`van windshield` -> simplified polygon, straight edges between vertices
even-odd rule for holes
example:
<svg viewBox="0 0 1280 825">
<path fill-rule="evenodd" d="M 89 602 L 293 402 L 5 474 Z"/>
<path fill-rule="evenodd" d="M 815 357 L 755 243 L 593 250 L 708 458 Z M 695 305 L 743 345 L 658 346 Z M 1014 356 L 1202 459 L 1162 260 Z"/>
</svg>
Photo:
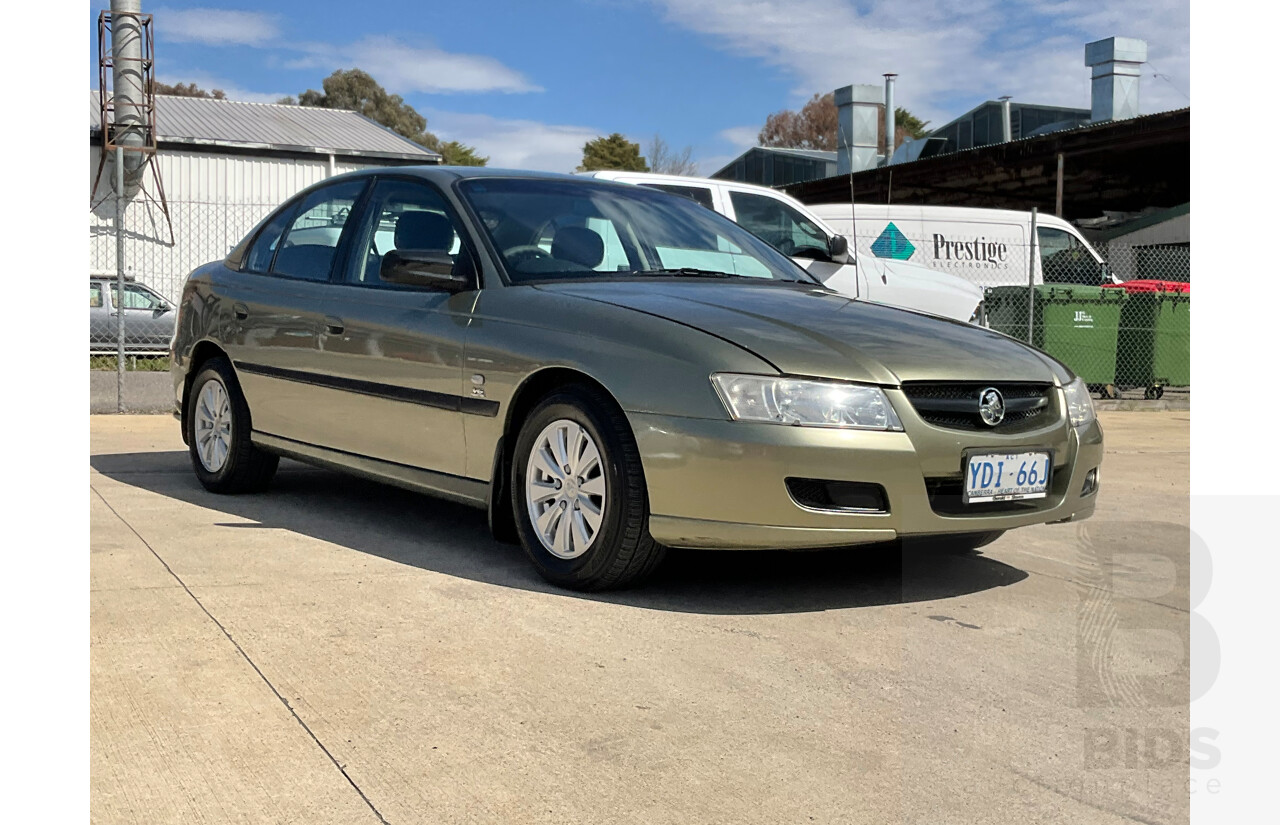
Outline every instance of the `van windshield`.
<svg viewBox="0 0 1280 825">
<path fill-rule="evenodd" d="M 805 271 L 769 245 L 726 218 L 686 198 L 636 186 L 581 180 L 555 180 L 515 178 L 475 178 L 458 183 L 458 192 L 470 203 L 503 261 L 508 276 L 515 284 L 568 279 L 667 277 L 753 278 L 766 281 L 815 282 Z"/>
</svg>

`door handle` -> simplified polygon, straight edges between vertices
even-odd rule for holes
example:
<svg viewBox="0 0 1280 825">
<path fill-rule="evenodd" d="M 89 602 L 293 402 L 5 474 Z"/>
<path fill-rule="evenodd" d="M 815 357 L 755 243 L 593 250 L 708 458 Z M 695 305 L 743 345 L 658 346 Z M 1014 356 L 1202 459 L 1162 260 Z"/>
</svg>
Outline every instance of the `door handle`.
<svg viewBox="0 0 1280 825">
<path fill-rule="evenodd" d="M 344 321 L 340 318 L 333 316 L 326 316 L 324 320 L 326 329 L 329 334 L 338 335 L 342 334 L 345 328 Z"/>
<path fill-rule="evenodd" d="M 236 302 L 238 303 L 233 304 L 233 312 L 237 320 L 245 320 L 248 316 L 248 309 L 246 305 Z"/>
</svg>

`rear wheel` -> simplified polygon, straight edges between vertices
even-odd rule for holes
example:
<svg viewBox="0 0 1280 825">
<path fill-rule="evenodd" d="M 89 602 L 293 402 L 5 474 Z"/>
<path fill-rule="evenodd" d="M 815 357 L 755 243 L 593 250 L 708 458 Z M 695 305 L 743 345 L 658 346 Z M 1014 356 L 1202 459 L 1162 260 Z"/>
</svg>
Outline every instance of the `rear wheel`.
<svg viewBox="0 0 1280 825">
<path fill-rule="evenodd" d="M 201 484 L 212 492 L 229 494 L 262 491 L 267 488 L 278 466 L 278 457 L 258 449 L 252 444 L 250 414 L 232 367 L 226 358 L 216 357 L 204 363 L 192 384 L 187 403 L 188 445 L 194 471 Z"/>
<path fill-rule="evenodd" d="M 624 415 L 600 392 L 584 386 L 561 389 L 538 404 L 524 422 L 516 441 L 511 480 L 513 510 L 522 546 L 540 574 L 554 584 L 575 590 L 598 590 L 620 588 L 639 582 L 656 568 L 665 552 L 648 534 L 647 491 L 635 441 Z"/>
</svg>

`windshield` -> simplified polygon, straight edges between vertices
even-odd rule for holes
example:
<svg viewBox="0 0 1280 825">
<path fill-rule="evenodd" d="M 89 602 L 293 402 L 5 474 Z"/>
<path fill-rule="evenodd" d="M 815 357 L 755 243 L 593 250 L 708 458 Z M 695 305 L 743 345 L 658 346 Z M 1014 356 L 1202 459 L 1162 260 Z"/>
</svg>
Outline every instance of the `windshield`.
<svg viewBox="0 0 1280 825">
<path fill-rule="evenodd" d="M 639 187 L 579 180 L 506 179 L 476 178 L 459 183 L 459 191 L 471 204 L 502 258 L 511 281 L 518 283 L 566 279 L 670 277 L 748 278 L 792 282 L 812 282 L 803 269 L 733 222 L 688 199 Z"/>
</svg>

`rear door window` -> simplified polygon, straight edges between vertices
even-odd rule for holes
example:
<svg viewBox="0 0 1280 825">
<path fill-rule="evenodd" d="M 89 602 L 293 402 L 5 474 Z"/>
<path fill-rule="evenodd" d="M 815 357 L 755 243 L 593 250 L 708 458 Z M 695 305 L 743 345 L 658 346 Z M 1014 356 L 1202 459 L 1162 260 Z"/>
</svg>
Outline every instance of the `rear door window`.
<svg viewBox="0 0 1280 825">
<path fill-rule="evenodd" d="M 347 220 L 366 184 L 366 179 L 355 179 L 327 186 L 312 192 L 298 207 L 297 215 L 290 224 L 275 255 L 271 270 L 272 274 L 314 281 L 325 281 L 329 280 Z"/>
<path fill-rule="evenodd" d="M 285 208 L 280 211 L 263 229 L 255 240 L 245 259 L 244 270 L 259 273 L 268 273 L 280 239 L 288 225 L 294 210 L 290 208 Z"/>
</svg>

